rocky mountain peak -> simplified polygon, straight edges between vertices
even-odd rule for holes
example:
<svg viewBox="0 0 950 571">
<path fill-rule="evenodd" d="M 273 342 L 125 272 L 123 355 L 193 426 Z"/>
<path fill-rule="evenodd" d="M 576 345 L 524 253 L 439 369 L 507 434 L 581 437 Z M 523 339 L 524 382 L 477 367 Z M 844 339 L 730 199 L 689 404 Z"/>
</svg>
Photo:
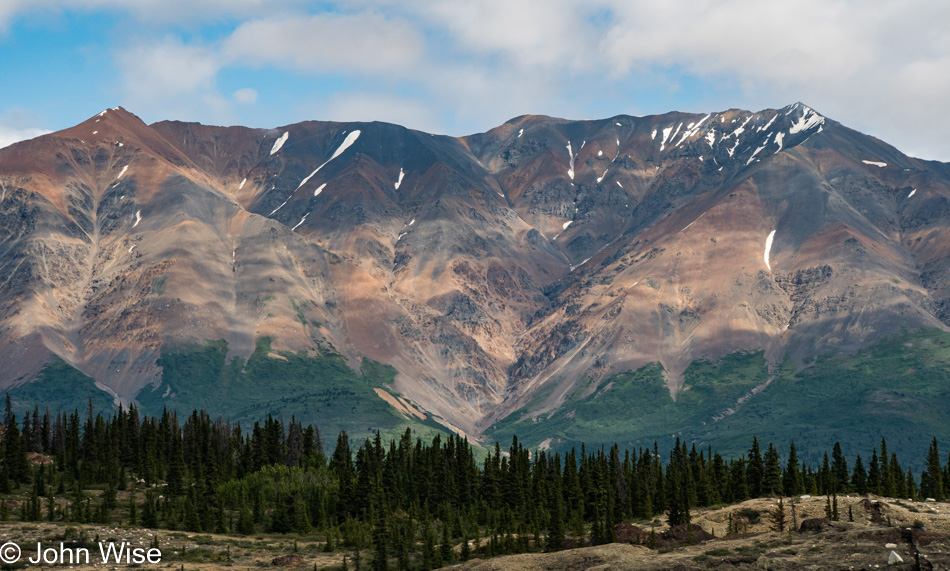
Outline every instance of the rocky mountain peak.
<svg viewBox="0 0 950 571">
<path fill-rule="evenodd" d="M 55 356 L 87 374 L 125 403 L 153 389 L 171 404 L 188 391 L 164 379 L 163 355 L 197 343 L 226 342 L 225 362 L 252 357 L 266 339 L 274 356 L 338 354 L 356 368 L 364 357 L 396 368 L 391 390 L 450 426 L 475 435 L 508 416 L 552 414 L 614 375 L 658 365 L 669 398 L 682 399 L 690 389 L 687 372 L 694 363 L 761 350 L 766 374 L 788 360 L 798 366 L 830 351 L 852 352 L 903 330 L 947 329 L 950 304 L 947 227 L 950 216 L 950 168 L 909 158 L 892 147 L 842 126 L 800 102 L 780 109 L 686 113 L 580 121 L 525 115 L 482 134 L 460 137 L 436 136 L 385 123 L 304 122 L 268 130 L 168 121 L 147 125 L 122 108 L 105 110 L 77 126 L 0 150 L 0 263 L 6 279 L 0 287 L 0 349 L 23 357 L 2 381 L 8 386 L 29 381 Z"/>
</svg>

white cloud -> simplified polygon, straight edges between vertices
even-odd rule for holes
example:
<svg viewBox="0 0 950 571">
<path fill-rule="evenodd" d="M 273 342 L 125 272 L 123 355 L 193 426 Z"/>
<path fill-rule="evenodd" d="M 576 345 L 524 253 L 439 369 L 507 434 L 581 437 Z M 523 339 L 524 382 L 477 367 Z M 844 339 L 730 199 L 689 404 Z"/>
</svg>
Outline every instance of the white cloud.
<svg viewBox="0 0 950 571">
<path fill-rule="evenodd" d="M 0 124 L 0 148 L 4 148 L 18 142 L 25 140 L 34 138 L 51 132 L 47 130 L 36 128 L 15 128 Z"/>
<path fill-rule="evenodd" d="M 423 40 L 412 26 L 404 20 L 385 17 L 375 13 L 363 13 L 350 15 L 322 14 L 308 17 L 253 20 L 240 25 L 224 43 L 222 53 L 230 62 L 259 66 L 268 65 L 307 72 L 342 71 L 347 72 L 398 73 L 407 69 L 419 59 L 423 50 Z"/>
<path fill-rule="evenodd" d="M 572 0 L 479 0 L 444 0 L 440 2 L 430 2 L 426 0 L 411 0 L 404 7 L 422 17 L 424 21 L 451 33 L 452 40 L 464 51 L 476 54 L 504 54 L 511 65 L 523 68 L 537 66 L 556 68 L 566 71 L 578 69 L 590 64 L 589 56 L 600 32 L 586 20 L 589 13 L 597 10 L 597 2 L 583 2 Z"/>
<path fill-rule="evenodd" d="M 950 57 L 950 37 L 944 31 L 950 17 L 950 3 L 919 0 L 897 3 L 881 0 L 781 0 L 773 2 L 746 0 L 659 3 L 643 0 L 440 0 L 371 1 L 349 0 L 346 6 L 376 6 L 418 22 L 440 43 L 427 51 L 438 78 L 451 76 L 459 66 L 470 65 L 473 75 L 494 76 L 510 81 L 493 94 L 488 90 L 477 91 L 481 100 L 462 90 L 455 90 L 454 106 L 510 109 L 512 101 L 554 102 L 561 116 L 581 107 L 587 117 L 635 111 L 662 112 L 673 107 L 668 99 L 648 102 L 631 99 L 628 108 L 603 109 L 599 105 L 616 86 L 626 84 L 653 85 L 655 94 L 667 86 L 681 99 L 715 107 L 696 111 L 741 107 L 755 109 L 802 100 L 842 123 L 874 134 L 908 152 L 950 160 L 950 118 L 935 117 L 932 111 L 950 98 L 947 61 Z M 723 95 L 690 95 L 680 84 Z M 435 92 L 445 92 L 443 83 L 420 77 Z M 538 96 L 539 84 L 549 89 Z M 589 86 L 586 94 L 576 86 Z"/>
<path fill-rule="evenodd" d="M 240 17 L 248 17 L 288 12 L 306 4 L 306 0 L 282 0 L 278 2 L 267 0 L 0 0 L 0 31 L 19 15 L 40 11 L 65 11 L 94 12 L 106 10 L 114 10 L 128 13 L 141 20 L 151 23 L 169 23 L 180 24 L 191 21 L 219 21 L 227 18 Z"/>
<path fill-rule="evenodd" d="M 119 50 L 116 59 L 123 76 L 125 96 L 124 106 L 144 114 L 156 114 L 164 118 L 205 121 L 223 121 L 230 117 L 230 103 L 217 91 L 216 78 L 222 64 L 221 56 L 213 49 L 203 46 L 186 45 L 178 38 L 169 36 L 155 43 L 142 42 Z"/>
<path fill-rule="evenodd" d="M 925 157 L 950 159 L 950 118 L 932 113 L 950 99 L 950 37 L 943 28 L 950 19 L 950 3 L 916 0 L 898 3 L 882 0 L 778 0 L 771 2 L 736 0 L 666 3 L 629 0 L 340 0 L 318 14 L 306 13 L 306 0 L 274 3 L 263 0 L 30 0 L 0 0 L 0 26 L 24 11 L 44 7 L 65 10 L 115 10 L 134 15 L 140 28 L 152 24 L 151 35 L 171 21 L 239 22 L 230 34 L 214 40 L 166 38 L 160 41 L 139 40 L 116 51 L 127 97 L 122 104 L 154 116 L 216 121 L 246 115 L 256 100 L 249 90 L 265 92 L 263 86 L 247 82 L 242 89 L 222 96 L 216 83 L 221 69 L 276 68 L 289 75 L 333 76 L 347 91 L 329 99 L 329 110 L 315 109 L 313 119 L 339 112 L 350 118 L 378 118 L 446 132 L 483 130 L 521 113 L 545 113 L 572 118 L 595 118 L 620 113 L 653 113 L 672 109 L 707 111 L 736 107 L 756 109 L 802 100 L 830 117 Z M 313 93 L 288 96 L 291 102 L 315 98 Z"/>
<path fill-rule="evenodd" d="M 132 96 L 141 99 L 166 99 L 180 94 L 212 89 L 215 83 L 215 77 L 220 67 L 220 60 L 212 50 L 203 47 L 186 45 L 176 38 L 169 36 L 157 44 L 140 44 L 121 51 L 118 55 L 118 63 L 123 70 L 127 89 Z"/>
<path fill-rule="evenodd" d="M 323 119 L 339 121 L 382 121 L 432 133 L 442 132 L 442 123 L 432 106 L 427 101 L 378 93 L 348 92 L 335 95 L 325 105 L 321 105 L 316 111 Z"/>
<path fill-rule="evenodd" d="M 256 90 L 249 88 L 244 88 L 234 91 L 234 100 L 241 104 L 253 104 L 257 102 L 258 97 L 258 93 Z"/>
</svg>

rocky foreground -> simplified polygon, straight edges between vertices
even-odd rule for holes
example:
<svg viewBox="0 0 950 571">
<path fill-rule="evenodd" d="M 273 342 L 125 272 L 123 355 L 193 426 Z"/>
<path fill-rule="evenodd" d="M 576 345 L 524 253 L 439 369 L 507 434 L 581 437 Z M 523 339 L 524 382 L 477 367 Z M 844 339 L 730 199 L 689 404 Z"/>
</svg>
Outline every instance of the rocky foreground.
<svg viewBox="0 0 950 571">
<path fill-rule="evenodd" d="M 661 520 L 637 524 L 638 529 L 653 530 L 658 538 L 657 548 L 627 542 L 572 549 L 554 553 L 525 554 L 485 559 L 473 559 L 446 569 L 474 570 L 609 569 L 625 570 L 774 569 L 915 569 L 915 551 L 919 553 L 920 569 L 950 569 L 950 503 L 924 502 L 886 498 L 838 497 L 839 521 L 815 522 L 825 516 L 826 497 L 794 498 L 798 523 L 810 519 L 814 531 L 772 531 L 774 500 L 760 499 L 722 508 L 694 512 L 695 538 L 715 533 L 717 537 L 689 545 L 667 540 L 669 529 Z M 5 522 L 0 525 L 0 534 L 6 542 L 13 540 L 22 546 L 24 559 L 9 568 L 38 567 L 25 564 L 25 558 L 35 556 L 36 541 L 50 547 L 64 541 L 67 546 L 86 545 L 92 554 L 89 564 L 67 566 L 72 569 L 139 568 L 205 570 L 231 568 L 341 569 L 345 555 L 348 569 L 357 569 L 353 551 L 324 552 L 325 542 L 312 536 L 260 535 L 247 537 L 148 530 L 108 526 L 68 526 L 64 524 Z M 149 548 L 156 539 L 163 556 L 157 566 L 98 561 L 98 541 Z M 370 569 L 372 553 L 368 550 L 361 553 L 361 568 Z M 738 530 L 728 534 L 730 514 Z M 761 514 L 758 520 L 748 517 L 754 512 Z M 618 529 L 618 537 L 632 536 Z M 790 503 L 786 511 L 791 525 Z M 633 525 L 623 524 L 628 533 Z"/>
<path fill-rule="evenodd" d="M 467 570 L 603 569 L 639 570 L 760 569 L 915 569 L 915 547 L 919 553 L 920 569 L 950 569 L 950 504 L 879 498 L 838 497 L 839 521 L 820 521 L 825 515 L 826 497 L 804 497 L 795 499 L 796 514 L 799 524 L 806 519 L 816 531 L 771 531 L 772 519 L 768 514 L 775 508 L 775 500 L 752 500 L 733 506 L 693 514 L 694 523 L 704 531 L 720 534 L 728 531 L 730 514 L 744 526 L 736 532 L 691 545 L 669 545 L 655 549 L 640 545 L 619 543 L 546 554 L 531 554 L 510 556 L 481 561 L 474 560 L 451 568 Z M 758 511 L 762 517 L 757 523 L 746 523 L 743 515 L 748 510 Z M 663 525 L 655 529 L 662 538 Z M 791 509 L 787 505 L 786 512 L 791 522 Z M 849 508 L 854 521 L 849 521 Z"/>
</svg>

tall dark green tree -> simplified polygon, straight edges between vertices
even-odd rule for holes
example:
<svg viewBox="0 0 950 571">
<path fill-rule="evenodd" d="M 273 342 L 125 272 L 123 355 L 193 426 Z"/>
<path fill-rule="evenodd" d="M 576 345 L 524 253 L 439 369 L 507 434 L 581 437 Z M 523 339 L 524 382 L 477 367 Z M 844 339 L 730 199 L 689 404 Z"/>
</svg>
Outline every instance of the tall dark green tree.
<svg viewBox="0 0 950 571">
<path fill-rule="evenodd" d="M 848 490 L 850 479 L 850 473 L 848 469 L 847 462 L 842 450 L 840 443 L 836 441 L 834 444 L 832 454 L 832 492 L 844 492 Z"/>
<path fill-rule="evenodd" d="M 804 489 L 801 475 L 798 463 L 799 462 L 794 442 L 792 441 L 789 447 L 789 454 L 783 479 L 784 490 L 786 495 L 791 496 L 796 496 L 804 493 Z"/>
<path fill-rule="evenodd" d="M 765 455 L 765 470 L 763 484 L 763 492 L 771 497 L 783 494 L 783 488 L 781 479 L 782 473 L 779 462 L 779 456 L 775 447 L 770 443 Z"/>
<path fill-rule="evenodd" d="M 920 491 L 921 495 L 925 497 L 933 498 L 939 501 L 943 499 L 944 495 L 944 485 L 942 468 L 940 464 L 940 458 L 937 440 L 933 438 L 928 451 L 926 467 L 921 476 Z"/>
<path fill-rule="evenodd" d="M 855 460 L 851 476 L 851 488 L 862 496 L 868 492 L 868 480 L 867 473 L 865 469 L 860 455 L 858 455 Z"/>
<path fill-rule="evenodd" d="M 753 443 L 750 449 L 746 467 L 746 480 L 750 497 L 760 497 L 763 493 L 763 484 L 765 469 L 764 462 L 761 453 L 759 443 L 756 436 L 753 436 Z"/>
</svg>

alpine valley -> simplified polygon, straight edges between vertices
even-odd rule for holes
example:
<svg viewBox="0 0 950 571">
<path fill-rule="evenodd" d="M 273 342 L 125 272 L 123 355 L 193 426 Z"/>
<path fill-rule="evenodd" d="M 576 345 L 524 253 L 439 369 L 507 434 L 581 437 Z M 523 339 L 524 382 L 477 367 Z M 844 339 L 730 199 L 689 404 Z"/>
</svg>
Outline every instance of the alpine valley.
<svg viewBox="0 0 950 571">
<path fill-rule="evenodd" d="M 805 458 L 836 440 L 848 450 L 868 450 L 885 435 L 892 450 L 923 459 L 931 436 L 950 432 L 950 164 L 913 159 L 800 103 L 780 109 L 574 121 L 523 115 L 485 133 L 460 138 L 428 134 L 390 124 L 305 122 L 268 130 L 167 121 L 148 125 L 122 108 L 109 109 L 72 128 L 0 149 L 0 382 L 18 409 L 128 406 L 133 401 L 148 414 L 199 408 L 245 423 L 273 414 L 317 424 L 325 432 L 455 431 L 486 443 L 518 437 L 527 446 L 565 449 L 579 442 L 668 447 L 674 438 L 740 453 L 755 433 L 762 441 L 795 441 Z"/>
</svg>

